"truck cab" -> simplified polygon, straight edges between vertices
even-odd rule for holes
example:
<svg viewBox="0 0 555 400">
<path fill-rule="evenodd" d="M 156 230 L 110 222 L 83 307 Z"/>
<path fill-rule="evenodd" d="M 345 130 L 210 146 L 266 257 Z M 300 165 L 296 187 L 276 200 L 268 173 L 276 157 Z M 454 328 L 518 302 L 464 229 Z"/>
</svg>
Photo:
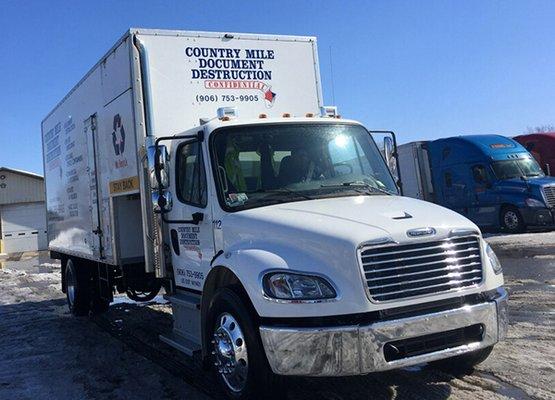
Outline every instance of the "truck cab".
<svg viewBox="0 0 555 400">
<path fill-rule="evenodd" d="M 547 176 L 555 176 L 555 132 L 544 132 L 540 133 L 535 133 L 513 137 L 518 142 L 530 152 L 536 160 Z"/>
<path fill-rule="evenodd" d="M 554 222 L 553 202 L 550 196 L 551 191 L 555 191 L 555 180 L 545 175 L 534 158 L 517 141 L 498 135 L 470 135 L 437 140 L 427 143 L 437 203 L 452 209 L 466 216 L 480 226 L 485 227 L 501 228 L 510 232 L 522 231 L 526 226 L 552 226 Z"/>
<path fill-rule="evenodd" d="M 167 145 L 159 145 L 154 152 L 168 155 L 154 160 L 152 176 L 161 177 L 153 194 L 153 207 L 164 216 L 171 245 L 171 272 L 175 286 L 170 298 L 176 320 L 173 334 L 161 339 L 178 348 L 195 347 L 211 359 L 225 388 L 231 391 L 243 391 L 252 367 L 264 372 L 267 365 L 273 376 L 340 376 L 361 374 L 456 357 L 461 366 L 486 357 L 493 344 L 505 336 L 506 293 L 500 288 L 503 282 L 499 263 L 481 237 L 479 229 L 466 218 L 440 206 L 402 196 L 371 133 L 358 122 L 325 116 L 241 119 L 229 108 L 203 125 L 167 139 Z M 432 337 L 441 337 L 438 347 L 423 345 Z M 193 307 L 184 305 L 199 303 L 200 321 Z M 179 322 L 197 320 L 198 324 Z M 172 159 L 171 168 L 163 167 Z"/>
</svg>

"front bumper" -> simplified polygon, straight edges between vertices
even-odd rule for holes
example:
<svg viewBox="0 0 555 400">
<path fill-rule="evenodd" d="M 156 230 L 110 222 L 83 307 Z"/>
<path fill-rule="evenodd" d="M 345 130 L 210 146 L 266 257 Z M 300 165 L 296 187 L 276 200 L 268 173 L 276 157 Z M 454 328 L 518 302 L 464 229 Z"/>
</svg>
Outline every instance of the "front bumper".
<svg viewBox="0 0 555 400">
<path fill-rule="evenodd" d="M 274 373 L 281 375 L 312 376 L 341 376 L 366 374 L 372 372 L 399 368 L 451 357 L 490 346 L 505 338 L 508 324 L 507 292 L 499 287 L 497 297 L 492 301 L 445 311 L 401 319 L 373 323 L 369 325 L 311 328 L 288 328 L 261 326 L 260 333 L 268 361 Z M 390 361 L 386 360 L 384 348 L 388 343 L 473 326 L 479 324 L 483 327 L 482 340 L 446 349 Z"/>
<path fill-rule="evenodd" d="M 525 225 L 534 226 L 551 226 L 555 225 L 555 211 L 552 211 L 552 209 L 544 208 L 539 208 L 525 207 L 520 209 Z"/>
</svg>

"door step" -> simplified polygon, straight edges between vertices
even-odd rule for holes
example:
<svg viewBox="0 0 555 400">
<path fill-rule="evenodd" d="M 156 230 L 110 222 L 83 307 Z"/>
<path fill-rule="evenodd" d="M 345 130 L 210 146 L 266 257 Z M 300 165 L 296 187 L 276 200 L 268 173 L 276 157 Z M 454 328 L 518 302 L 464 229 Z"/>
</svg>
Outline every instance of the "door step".
<svg viewBox="0 0 555 400">
<path fill-rule="evenodd" d="M 187 355 L 192 357 L 194 353 L 201 350 L 201 346 L 194 342 L 185 338 L 182 336 L 174 332 L 166 335 L 159 335 L 159 339 L 163 342 L 184 353 Z"/>
<path fill-rule="evenodd" d="M 200 296 L 198 296 L 193 294 L 177 293 L 170 295 L 164 295 L 164 299 L 168 301 L 172 304 L 187 308 L 194 310 L 200 310 Z"/>
<path fill-rule="evenodd" d="M 200 295 L 181 292 L 169 295 L 163 297 L 171 303 L 173 318 L 173 332 L 167 335 L 160 335 L 160 339 L 164 342 L 190 356 L 196 351 L 201 350 L 201 323 L 200 300 Z"/>
</svg>

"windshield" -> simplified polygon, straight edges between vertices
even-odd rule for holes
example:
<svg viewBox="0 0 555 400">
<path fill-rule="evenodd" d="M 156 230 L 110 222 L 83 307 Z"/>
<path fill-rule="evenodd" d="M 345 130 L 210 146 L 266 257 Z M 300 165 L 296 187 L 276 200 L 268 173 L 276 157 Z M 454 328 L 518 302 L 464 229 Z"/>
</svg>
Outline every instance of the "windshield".
<svg viewBox="0 0 555 400">
<path fill-rule="evenodd" d="M 493 162 L 492 166 L 497 178 L 502 180 L 504 179 L 508 179 L 524 177 L 539 177 L 544 176 L 543 172 L 536 161 L 531 158 L 523 158 L 511 160 Z"/>
<path fill-rule="evenodd" d="M 214 164 L 217 168 L 217 184 L 220 198 L 228 209 L 236 210 L 292 201 L 328 197 L 362 195 L 382 195 L 397 194 L 397 189 L 390 172 L 387 168 L 377 147 L 370 135 L 362 126 L 343 124 L 278 124 L 227 128 L 216 132 L 213 140 L 212 153 Z"/>
</svg>

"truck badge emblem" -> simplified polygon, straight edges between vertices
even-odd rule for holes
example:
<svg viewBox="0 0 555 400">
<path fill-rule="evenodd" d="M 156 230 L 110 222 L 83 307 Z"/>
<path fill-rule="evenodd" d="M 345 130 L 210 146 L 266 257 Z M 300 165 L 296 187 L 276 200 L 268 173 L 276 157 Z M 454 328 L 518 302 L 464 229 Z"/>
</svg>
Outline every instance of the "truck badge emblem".
<svg viewBox="0 0 555 400">
<path fill-rule="evenodd" d="M 119 114 L 114 115 L 113 126 L 112 139 L 114 150 L 116 155 L 122 155 L 124 151 L 125 145 L 125 133 L 121 118 Z"/>
<path fill-rule="evenodd" d="M 407 236 L 412 237 L 419 237 L 424 236 L 435 235 L 437 231 L 433 228 L 429 227 L 423 227 L 425 228 L 420 228 L 412 229 L 407 231 Z"/>
</svg>

